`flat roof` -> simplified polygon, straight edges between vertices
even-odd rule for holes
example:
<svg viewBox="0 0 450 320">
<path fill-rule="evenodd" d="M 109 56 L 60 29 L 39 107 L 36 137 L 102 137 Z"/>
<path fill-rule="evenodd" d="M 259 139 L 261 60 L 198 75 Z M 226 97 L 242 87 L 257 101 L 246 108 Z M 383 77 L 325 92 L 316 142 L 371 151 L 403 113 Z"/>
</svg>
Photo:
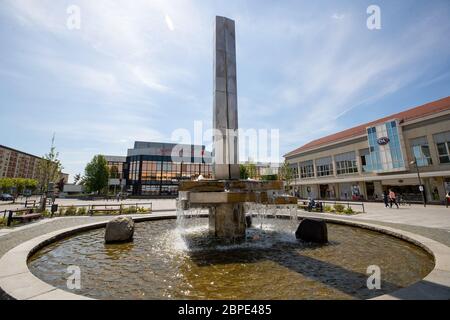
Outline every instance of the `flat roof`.
<svg viewBox="0 0 450 320">
<path fill-rule="evenodd" d="M 41 159 L 41 157 L 25 152 L 9 147 L 5 146 L 0 144 L 0 148 L 4 148 L 14 152 L 17 152 L 22 154 L 27 155 L 32 157 Z"/>
<path fill-rule="evenodd" d="M 372 126 L 382 123 L 394 118 L 405 121 L 409 121 L 413 120 L 447 110 L 450 110 L 450 96 L 431 102 L 394 114 L 360 125 L 312 141 L 284 155 L 284 157 L 294 156 L 302 152 L 328 144 L 360 136 L 366 134 L 366 128 Z"/>
</svg>

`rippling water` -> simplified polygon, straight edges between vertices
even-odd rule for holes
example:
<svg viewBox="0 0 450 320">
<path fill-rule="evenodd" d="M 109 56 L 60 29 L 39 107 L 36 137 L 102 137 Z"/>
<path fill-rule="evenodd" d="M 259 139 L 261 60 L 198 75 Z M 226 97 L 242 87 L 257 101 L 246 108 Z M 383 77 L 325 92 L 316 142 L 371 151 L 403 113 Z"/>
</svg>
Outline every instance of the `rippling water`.
<svg viewBox="0 0 450 320">
<path fill-rule="evenodd" d="M 104 245 L 104 229 L 85 232 L 50 245 L 37 252 L 29 261 L 30 270 L 38 277 L 55 286 L 69 291 L 66 286 L 68 265 L 78 265 L 81 269 L 81 289 L 72 292 L 99 299 L 357 299 L 369 298 L 389 292 L 411 284 L 426 276 L 433 269 L 433 261 L 427 253 L 411 244 L 383 234 L 352 227 L 328 224 L 329 245 L 318 245 L 297 241 L 294 235 L 296 224 L 288 220 L 274 220 L 261 226 L 256 219 L 255 227 L 248 230 L 246 243 L 222 245 L 208 236 L 207 219 L 192 219 L 192 223 L 185 224 L 183 229 L 177 228 L 176 220 L 161 220 L 136 224 L 134 243 Z M 366 272 L 369 264 L 381 267 L 381 290 L 368 290 L 366 284 L 368 276 Z"/>
</svg>

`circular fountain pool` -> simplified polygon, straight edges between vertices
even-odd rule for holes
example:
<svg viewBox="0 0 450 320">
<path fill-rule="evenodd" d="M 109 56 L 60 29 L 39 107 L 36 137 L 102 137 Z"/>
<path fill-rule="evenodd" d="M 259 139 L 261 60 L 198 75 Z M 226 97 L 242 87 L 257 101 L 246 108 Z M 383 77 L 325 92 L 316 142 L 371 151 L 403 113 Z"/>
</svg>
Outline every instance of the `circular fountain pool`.
<svg viewBox="0 0 450 320">
<path fill-rule="evenodd" d="M 29 260 L 29 268 L 33 274 L 56 287 L 67 290 L 68 266 L 79 266 L 81 271 L 81 289 L 71 292 L 99 299 L 367 299 L 408 286 L 426 276 L 434 267 L 433 259 L 422 249 L 405 241 L 380 233 L 359 228 L 333 224 L 328 224 L 329 243 L 325 245 L 311 244 L 296 240 L 294 234 L 298 221 L 274 219 L 261 225 L 256 218 L 253 227 L 247 230 L 247 239 L 244 243 L 225 245 L 217 242 L 208 235 L 208 220 L 203 218 L 198 218 L 180 228 L 174 219 L 144 222 L 136 224 L 134 243 L 104 245 L 104 228 L 78 234 L 51 244 L 36 252 Z M 381 271 L 381 289 L 369 290 L 367 286 L 367 267 L 377 265 Z"/>
</svg>

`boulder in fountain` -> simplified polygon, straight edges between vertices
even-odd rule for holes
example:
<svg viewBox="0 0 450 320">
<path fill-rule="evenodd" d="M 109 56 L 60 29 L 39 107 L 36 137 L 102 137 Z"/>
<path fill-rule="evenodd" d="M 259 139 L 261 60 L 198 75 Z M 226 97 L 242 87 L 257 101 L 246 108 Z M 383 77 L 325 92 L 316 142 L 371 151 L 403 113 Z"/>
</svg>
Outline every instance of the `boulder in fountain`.
<svg viewBox="0 0 450 320">
<path fill-rule="evenodd" d="M 303 219 L 300 223 L 297 229 L 295 234 L 296 238 L 305 241 L 309 242 L 322 243 L 327 243 L 328 241 L 327 225 L 323 220 L 311 219 Z"/>
<path fill-rule="evenodd" d="M 105 236 L 105 243 L 109 243 L 128 242 L 132 241 L 134 232 L 134 221 L 129 217 L 117 217 L 107 223 L 106 227 Z"/>
<path fill-rule="evenodd" d="M 246 220 L 246 227 L 249 228 L 252 226 L 252 217 L 249 213 L 248 216 L 247 214 L 245 218 Z"/>
</svg>

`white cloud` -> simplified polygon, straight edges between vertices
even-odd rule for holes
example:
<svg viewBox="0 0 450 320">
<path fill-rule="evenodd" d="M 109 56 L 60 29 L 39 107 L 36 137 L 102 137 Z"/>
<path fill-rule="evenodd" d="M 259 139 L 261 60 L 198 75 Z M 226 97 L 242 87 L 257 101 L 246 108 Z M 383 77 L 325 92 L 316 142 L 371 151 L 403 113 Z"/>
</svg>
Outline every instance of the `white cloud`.
<svg viewBox="0 0 450 320">
<path fill-rule="evenodd" d="M 174 25 L 172 21 L 172 20 L 169 15 L 166 14 L 165 17 L 165 21 L 167 26 L 170 31 L 174 31 L 175 30 Z"/>
<path fill-rule="evenodd" d="M 334 13 L 332 16 L 333 19 L 340 20 L 344 19 L 345 15 L 343 14 Z"/>
</svg>

